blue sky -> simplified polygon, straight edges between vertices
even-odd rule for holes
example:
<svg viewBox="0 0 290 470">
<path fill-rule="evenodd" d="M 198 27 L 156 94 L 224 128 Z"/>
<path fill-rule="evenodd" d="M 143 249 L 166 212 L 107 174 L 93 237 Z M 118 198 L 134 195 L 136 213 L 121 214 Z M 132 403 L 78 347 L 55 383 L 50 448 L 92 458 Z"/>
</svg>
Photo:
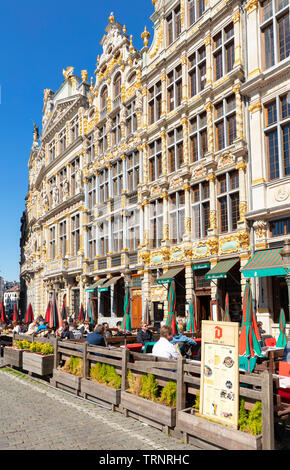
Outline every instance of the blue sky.
<svg viewBox="0 0 290 470">
<path fill-rule="evenodd" d="M 150 44 L 153 38 L 150 17 L 154 10 L 151 0 L 138 1 L 134 0 L 109 0 L 105 2 L 89 0 L 83 3 L 75 0 L 51 0 L 47 2 L 32 0 L 8 2 L 0 1 L 0 90 L 1 94 L 0 115 L 0 173 L 1 177 L 0 190 L 0 275 L 6 280 L 19 280 L 19 261 L 20 221 L 25 205 L 24 199 L 28 188 L 28 169 L 27 165 L 32 141 L 33 121 L 41 127 L 43 99 L 43 90 L 47 88 L 57 91 L 63 80 L 62 69 L 71 66 L 75 67 L 75 73 L 79 76 L 82 69 L 87 69 L 90 78 L 95 68 L 97 55 L 101 53 L 100 41 L 107 25 L 110 12 L 113 11 L 117 21 L 126 25 L 128 35 L 133 34 L 133 44 L 140 49 L 143 44 L 140 36 L 146 26 L 151 33 Z"/>
</svg>

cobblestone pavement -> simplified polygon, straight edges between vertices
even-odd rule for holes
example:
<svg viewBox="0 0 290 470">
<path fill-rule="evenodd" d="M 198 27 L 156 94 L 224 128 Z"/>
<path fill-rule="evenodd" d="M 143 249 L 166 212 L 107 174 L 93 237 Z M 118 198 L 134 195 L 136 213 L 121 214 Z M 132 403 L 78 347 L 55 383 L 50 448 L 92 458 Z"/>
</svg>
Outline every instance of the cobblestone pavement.
<svg viewBox="0 0 290 470">
<path fill-rule="evenodd" d="M 181 440 L 169 436 L 149 426 L 143 424 L 131 418 L 125 418 L 122 414 L 98 407 L 92 403 L 64 393 L 45 384 L 37 382 L 29 377 L 4 369 L 0 369 L 0 450 L 20 449 L 35 450 L 148 450 L 195 450 L 195 446 L 183 444 Z"/>
</svg>

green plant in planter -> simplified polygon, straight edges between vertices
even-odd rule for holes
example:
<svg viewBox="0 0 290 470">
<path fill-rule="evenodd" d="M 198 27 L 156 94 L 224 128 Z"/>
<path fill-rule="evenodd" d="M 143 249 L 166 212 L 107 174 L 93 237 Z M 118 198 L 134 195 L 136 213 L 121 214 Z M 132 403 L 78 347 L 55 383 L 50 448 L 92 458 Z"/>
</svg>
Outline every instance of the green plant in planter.
<svg viewBox="0 0 290 470">
<path fill-rule="evenodd" d="M 198 391 L 196 397 L 195 402 L 192 408 L 196 409 L 198 412 L 200 408 L 200 391 Z"/>
<path fill-rule="evenodd" d="M 30 344 L 30 351 L 34 353 L 41 353 L 42 343 L 36 342 L 34 342 Z"/>
<path fill-rule="evenodd" d="M 258 435 L 262 433 L 262 406 L 261 402 L 256 402 L 252 410 L 248 413 L 245 409 L 244 404 L 244 400 L 241 400 L 240 406 L 239 417 L 239 430 L 253 435 Z"/>
<path fill-rule="evenodd" d="M 31 349 L 30 348 L 31 343 L 29 341 L 25 340 L 21 340 L 17 341 L 13 341 L 15 342 L 13 343 L 15 347 L 21 350 L 27 349 Z"/>
<path fill-rule="evenodd" d="M 147 375 L 142 375 L 141 384 L 141 391 L 140 396 L 144 398 L 150 400 L 155 401 L 157 400 L 159 388 L 155 377 L 151 374 L 145 374 Z"/>
<path fill-rule="evenodd" d="M 122 380 L 120 376 L 117 373 L 115 368 L 114 367 L 114 366 L 107 365 L 107 370 L 106 381 L 109 386 L 113 388 L 117 389 L 121 388 L 121 384 Z"/>
<path fill-rule="evenodd" d="M 168 406 L 173 408 L 176 407 L 176 395 L 177 387 L 176 382 L 168 382 L 168 384 L 164 387 L 163 388 L 161 393 L 160 402 Z"/>
<path fill-rule="evenodd" d="M 81 377 L 82 375 L 83 365 L 83 361 L 81 358 L 72 356 L 67 360 L 62 368 L 62 370 L 76 376 Z"/>
</svg>

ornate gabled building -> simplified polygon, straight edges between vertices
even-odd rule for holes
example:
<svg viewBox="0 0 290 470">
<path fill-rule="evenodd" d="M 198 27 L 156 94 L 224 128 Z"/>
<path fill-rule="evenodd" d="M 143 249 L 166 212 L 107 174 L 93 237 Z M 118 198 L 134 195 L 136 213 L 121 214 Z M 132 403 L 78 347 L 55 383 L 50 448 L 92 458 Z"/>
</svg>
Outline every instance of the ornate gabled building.
<svg viewBox="0 0 290 470">
<path fill-rule="evenodd" d="M 105 320 L 113 326 L 123 315 L 124 288 L 129 287 L 132 294 L 132 326 L 138 326 L 147 300 L 152 321 L 159 322 L 168 314 L 167 287 L 172 279 L 176 280 L 177 312 L 184 316 L 194 293 L 197 299 L 198 319 L 221 318 L 225 308 L 225 293 L 229 292 L 231 319 L 240 319 L 242 298 L 246 279 L 242 273 L 253 252 L 250 227 L 246 217 L 256 217 L 248 198 L 252 190 L 252 164 L 249 160 L 248 97 L 252 84 L 248 70 L 250 22 L 249 11 L 252 0 L 246 4 L 237 0 L 154 0 L 153 26 L 154 34 L 152 45 L 148 47 L 150 35 L 146 28 L 142 34 L 144 46 L 140 51 L 133 46 L 133 39 L 111 13 L 101 44 L 103 51 L 97 60 L 96 77 L 87 83 L 87 71 L 82 71 L 81 79 L 74 75 L 72 67 L 64 71 L 65 80 L 57 94 L 45 89 L 43 127 L 39 143 L 36 134 L 29 161 L 29 191 L 27 199 L 27 231 L 21 275 L 27 282 L 27 295 L 36 310 L 43 314 L 51 292 L 56 291 L 60 303 L 65 299 L 70 312 L 78 311 L 81 302 L 86 306 L 89 299 L 93 299 L 99 322 Z M 259 139 L 264 133 L 259 129 Z"/>
</svg>

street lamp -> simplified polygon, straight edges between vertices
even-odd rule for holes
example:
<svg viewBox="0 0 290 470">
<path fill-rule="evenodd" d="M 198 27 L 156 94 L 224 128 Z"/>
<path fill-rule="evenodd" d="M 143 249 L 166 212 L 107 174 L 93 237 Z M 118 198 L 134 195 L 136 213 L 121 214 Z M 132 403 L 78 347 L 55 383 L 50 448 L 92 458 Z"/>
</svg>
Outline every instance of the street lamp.
<svg viewBox="0 0 290 470">
<path fill-rule="evenodd" d="M 284 245 L 280 253 L 280 254 L 282 258 L 284 267 L 286 271 L 286 276 L 285 276 L 288 289 L 288 303 L 289 317 L 290 315 L 290 239 L 286 239 L 288 240 L 285 240 Z"/>
</svg>

